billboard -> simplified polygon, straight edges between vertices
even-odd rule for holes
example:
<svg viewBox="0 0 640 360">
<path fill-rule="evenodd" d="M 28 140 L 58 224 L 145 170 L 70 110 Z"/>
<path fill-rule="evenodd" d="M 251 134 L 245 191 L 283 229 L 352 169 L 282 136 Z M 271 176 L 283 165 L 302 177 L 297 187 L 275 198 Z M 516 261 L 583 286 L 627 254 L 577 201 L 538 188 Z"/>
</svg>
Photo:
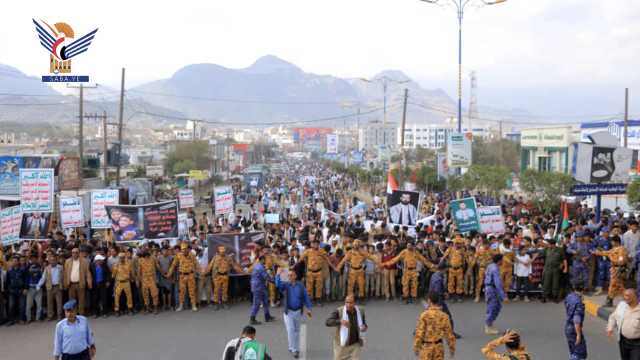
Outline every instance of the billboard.
<svg viewBox="0 0 640 360">
<path fill-rule="evenodd" d="M 47 168 L 57 169 L 57 165 L 59 157 L 58 155 L 44 155 L 40 156 L 0 156 L 0 195 L 19 195 L 20 188 L 19 179 L 19 170 L 24 168 L 28 169 Z M 53 175 L 57 175 L 57 172 Z"/>
<path fill-rule="evenodd" d="M 618 140 L 614 137 L 605 132 L 598 132 L 590 135 L 591 140 L 596 140 L 596 144 L 579 143 L 574 145 L 574 162 L 572 166 L 572 175 L 578 181 L 587 184 L 617 183 L 624 184 L 630 181 L 629 171 L 632 167 L 633 150 L 621 147 L 616 147 Z"/>
<path fill-rule="evenodd" d="M 336 134 L 329 134 L 327 135 L 326 136 L 326 143 L 327 153 L 330 154 L 334 154 L 338 153 L 338 135 Z"/>
<path fill-rule="evenodd" d="M 447 151 L 447 161 L 450 168 L 459 168 L 472 166 L 472 133 L 459 133 L 451 132 L 448 134 Z"/>
</svg>

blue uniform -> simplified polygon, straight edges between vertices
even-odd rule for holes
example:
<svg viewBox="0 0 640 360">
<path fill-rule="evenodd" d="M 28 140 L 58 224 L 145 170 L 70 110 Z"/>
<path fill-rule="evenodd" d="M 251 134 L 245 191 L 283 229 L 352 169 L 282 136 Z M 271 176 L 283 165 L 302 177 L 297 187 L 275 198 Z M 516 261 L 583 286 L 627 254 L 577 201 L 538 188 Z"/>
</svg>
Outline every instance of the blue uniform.
<svg viewBox="0 0 640 360">
<path fill-rule="evenodd" d="M 451 314 L 445 301 L 444 297 L 446 292 L 446 288 L 444 284 L 444 272 L 436 272 L 430 277 L 429 289 L 429 293 L 436 293 L 440 295 L 441 300 L 440 304 L 442 311 L 446 313 L 450 320 L 452 330 L 454 330 L 454 322 Z"/>
<path fill-rule="evenodd" d="M 502 306 L 502 302 L 506 296 L 503 289 L 503 285 L 501 279 L 498 264 L 492 263 L 487 268 L 484 279 L 485 299 L 487 303 L 486 318 L 486 326 L 493 326 L 494 321 L 496 320 L 500 312 Z"/>
<path fill-rule="evenodd" d="M 270 317 L 269 308 L 269 303 L 267 287 L 267 281 L 273 281 L 273 280 L 266 270 L 262 263 L 257 263 L 253 268 L 250 281 L 253 298 L 251 313 L 251 317 L 255 317 L 258 312 L 261 304 L 263 306 L 266 319 Z"/>
<path fill-rule="evenodd" d="M 574 286 L 581 284 L 583 288 L 588 288 L 589 274 L 589 259 L 593 250 L 591 242 L 572 242 L 567 249 L 568 253 L 573 255 L 573 258 L 571 268 L 571 281 Z"/>
<path fill-rule="evenodd" d="M 605 289 L 609 279 L 610 269 L 611 265 L 610 260 L 606 257 L 599 256 L 597 259 L 597 266 L 596 285 L 597 287 Z M 595 240 L 594 247 L 600 249 L 605 250 L 609 250 L 611 247 L 608 239 L 601 236 L 598 236 Z"/>
<path fill-rule="evenodd" d="M 576 335 L 575 324 L 583 325 L 585 314 L 585 307 L 581 296 L 575 292 L 571 292 L 565 299 L 565 305 L 567 317 L 565 325 L 565 334 L 569 348 L 569 360 L 582 360 L 587 359 L 587 349 L 586 340 L 583 332 L 580 344 L 576 344 Z"/>
</svg>

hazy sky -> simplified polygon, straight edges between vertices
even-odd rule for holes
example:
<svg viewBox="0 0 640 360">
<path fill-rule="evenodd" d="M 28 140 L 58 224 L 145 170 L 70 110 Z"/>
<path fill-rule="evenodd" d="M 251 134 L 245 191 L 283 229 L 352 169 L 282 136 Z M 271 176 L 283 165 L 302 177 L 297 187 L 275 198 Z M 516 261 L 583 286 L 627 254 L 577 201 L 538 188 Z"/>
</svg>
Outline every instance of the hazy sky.
<svg viewBox="0 0 640 360">
<path fill-rule="evenodd" d="M 441 87 L 455 97 L 457 73 L 457 22 L 453 6 L 434 6 L 417 0 L 310 0 L 150 1 L 67 1 L 12 1 L 0 14 L 0 63 L 11 65 L 30 75 L 39 76 L 48 72 L 48 56 L 38 42 L 31 17 L 52 23 L 62 21 L 69 23 L 79 35 L 98 27 L 99 31 L 88 52 L 74 59 L 73 69 L 76 74 L 88 74 L 97 82 L 118 88 L 120 68 L 126 66 L 128 86 L 169 76 L 186 64 L 206 62 L 233 68 L 246 67 L 262 55 L 272 54 L 294 63 L 309 72 L 347 77 L 369 77 L 384 69 L 402 70 L 427 88 Z M 640 75 L 637 69 L 640 50 L 640 3 L 636 0 L 510 0 L 503 4 L 483 7 L 468 6 L 463 28 L 465 89 L 468 93 L 468 72 L 476 70 L 479 81 L 478 97 L 480 105 L 519 108 L 564 119 L 571 115 L 615 114 L 623 110 L 623 88 L 640 85 Z M 445 5 L 453 0 L 439 0 Z"/>
</svg>

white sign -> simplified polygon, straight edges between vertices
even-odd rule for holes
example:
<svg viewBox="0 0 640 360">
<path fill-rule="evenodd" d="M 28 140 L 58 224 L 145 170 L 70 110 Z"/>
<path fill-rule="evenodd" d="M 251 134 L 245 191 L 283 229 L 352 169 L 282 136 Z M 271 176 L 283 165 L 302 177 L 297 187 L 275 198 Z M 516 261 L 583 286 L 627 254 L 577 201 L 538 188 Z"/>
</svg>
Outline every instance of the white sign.
<svg viewBox="0 0 640 360">
<path fill-rule="evenodd" d="M 118 190 L 95 190 L 91 192 L 91 228 L 98 229 L 104 229 L 111 228 L 112 224 L 106 211 L 105 206 L 110 206 L 119 205 L 119 197 Z"/>
<path fill-rule="evenodd" d="M 279 214 L 277 213 L 268 213 L 264 216 L 266 224 L 278 224 L 280 221 Z"/>
<path fill-rule="evenodd" d="M 152 176 L 162 177 L 164 174 L 164 167 L 161 165 L 147 165 L 145 169 L 146 175 L 148 177 L 154 177 Z"/>
<path fill-rule="evenodd" d="M 621 147 L 613 147 L 609 146 L 612 141 L 616 145 L 617 139 L 605 132 L 589 134 L 593 140 L 602 140 L 600 143 L 593 144 L 579 143 L 574 145 L 574 157 L 572 167 L 572 174 L 575 179 L 585 184 L 618 183 L 626 184 L 630 181 L 629 172 L 632 166 L 633 150 Z M 601 143 L 605 143 L 607 145 L 601 146 Z"/>
<path fill-rule="evenodd" d="M 20 194 L 21 208 L 23 212 L 42 212 L 44 213 L 53 212 L 54 180 L 54 169 L 20 169 Z"/>
<path fill-rule="evenodd" d="M 82 227 L 85 225 L 84 218 L 82 198 L 78 197 L 60 197 L 60 220 L 62 228 L 73 228 Z"/>
<path fill-rule="evenodd" d="M 180 189 L 178 195 L 179 199 L 180 209 L 192 208 L 195 207 L 195 203 L 194 199 L 193 190 L 191 189 Z"/>
<path fill-rule="evenodd" d="M 330 154 L 334 154 L 338 153 L 338 135 L 336 134 L 328 134 L 326 135 L 327 149 L 327 153 Z"/>
<path fill-rule="evenodd" d="M 571 131 L 572 133 L 572 127 L 568 126 L 562 126 L 560 127 L 553 127 L 537 128 L 523 129 L 521 132 L 521 146 L 530 147 L 567 147 L 572 141 Z"/>
<path fill-rule="evenodd" d="M 466 133 L 466 134 L 450 132 L 448 135 L 447 152 L 447 162 L 450 168 L 459 168 L 472 166 L 472 156 L 471 133 Z"/>
<path fill-rule="evenodd" d="M 187 236 L 189 227 L 188 222 L 188 217 L 186 213 L 178 213 L 178 236 L 181 238 Z"/>
<path fill-rule="evenodd" d="M 19 205 L 0 210 L 0 240 L 3 246 L 8 246 L 19 241 L 20 239 L 20 232 L 22 220 L 22 213 Z"/>
<path fill-rule="evenodd" d="M 229 186 L 214 187 L 215 212 L 216 215 L 223 214 L 227 214 L 233 212 L 234 209 L 233 192 L 232 188 Z"/>
<path fill-rule="evenodd" d="M 478 212 L 480 220 L 480 231 L 485 234 L 501 234 L 505 232 L 505 224 L 503 215 L 500 206 L 489 206 L 487 207 L 478 207 Z"/>
</svg>

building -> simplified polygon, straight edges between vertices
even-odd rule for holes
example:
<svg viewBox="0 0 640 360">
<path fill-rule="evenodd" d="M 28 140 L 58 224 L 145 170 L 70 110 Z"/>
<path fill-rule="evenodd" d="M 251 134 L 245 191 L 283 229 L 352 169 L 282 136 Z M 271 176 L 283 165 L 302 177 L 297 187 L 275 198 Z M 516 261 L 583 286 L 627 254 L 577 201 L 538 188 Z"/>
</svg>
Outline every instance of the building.
<svg viewBox="0 0 640 360">
<path fill-rule="evenodd" d="M 450 128 L 433 125 L 414 124 L 410 124 L 405 127 L 404 133 L 405 135 L 404 143 L 406 148 L 414 148 L 419 147 L 431 149 L 440 149 L 446 145 L 447 135 L 451 130 Z M 401 133 L 401 127 L 398 130 L 398 145 L 402 144 Z"/>
<path fill-rule="evenodd" d="M 371 122 L 359 129 L 358 137 L 359 137 L 358 145 L 360 150 L 378 151 L 380 148 L 391 149 L 395 149 L 397 146 L 397 134 L 398 130 L 396 125 L 390 124 L 386 125 L 381 122 Z"/>
<path fill-rule="evenodd" d="M 567 174 L 570 172 L 570 160 L 573 156 L 573 148 L 571 145 L 579 140 L 579 130 L 570 125 L 560 126 L 542 127 L 521 129 L 521 170 L 530 169 L 541 171 L 561 172 Z"/>
</svg>

